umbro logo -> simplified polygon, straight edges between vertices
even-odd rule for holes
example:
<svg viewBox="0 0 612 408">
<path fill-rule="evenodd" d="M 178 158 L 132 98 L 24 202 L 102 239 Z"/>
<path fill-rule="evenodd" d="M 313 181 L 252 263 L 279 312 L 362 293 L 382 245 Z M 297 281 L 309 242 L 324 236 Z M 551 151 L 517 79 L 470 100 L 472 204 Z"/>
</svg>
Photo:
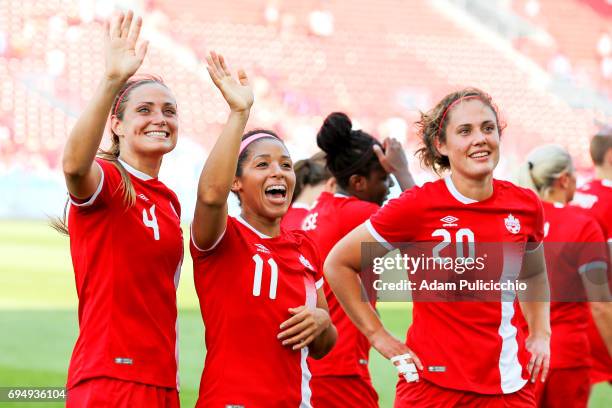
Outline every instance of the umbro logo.
<svg viewBox="0 0 612 408">
<path fill-rule="evenodd" d="M 454 227 L 458 225 L 456 223 L 459 219 L 453 216 L 449 215 L 446 216 L 440 219 L 444 224 L 442 225 L 445 227 Z"/>
<path fill-rule="evenodd" d="M 267 253 L 265 254 L 269 254 L 272 252 L 263 245 L 258 243 L 254 245 L 256 246 L 258 252 Z"/>
<path fill-rule="evenodd" d="M 149 200 L 148 197 L 147 197 L 142 193 L 138 194 L 137 196 L 142 199 L 146 202 L 150 201 Z"/>
</svg>

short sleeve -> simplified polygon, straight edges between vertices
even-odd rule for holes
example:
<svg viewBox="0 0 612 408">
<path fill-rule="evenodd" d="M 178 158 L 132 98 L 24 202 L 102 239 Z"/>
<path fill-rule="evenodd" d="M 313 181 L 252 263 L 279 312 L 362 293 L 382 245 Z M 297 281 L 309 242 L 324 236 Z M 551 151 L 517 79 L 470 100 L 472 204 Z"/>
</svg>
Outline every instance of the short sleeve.
<svg viewBox="0 0 612 408">
<path fill-rule="evenodd" d="M 121 182 L 121 176 L 118 169 L 109 161 L 98 158 L 96 158 L 95 163 L 101 170 L 101 176 L 100 181 L 93 195 L 86 199 L 79 199 L 69 194 L 69 199 L 72 206 L 82 210 L 97 208 L 109 203 L 112 199 Z"/>
<path fill-rule="evenodd" d="M 342 216 L 343 220 L 340 222 L 341 236 L 345 236 L 355 228 L 360 225 L 361 225 L 381 208 L 376 204 L 360 200 L 350 200 L 342 209 Z"/>
<path fill-rule="evenodd" d="M 228 241 L 231 241 L 232 237 L 237 234 L 237 229 L 235 225 L 235 219 L 228 215 L 225 229 L 213 245 L 209 248 L 204 249 L 197 246 L 194 240 L 193 233 L 193 223 L 190 224 L 190 252 L 193 259 L 202 258 L 209 256 L 218 252 L 225 246 L 229 245 Z"/>
<path fill-rule="evenodd" d="M 527 239 L 527 252 L 532 252 L 538 249 L 541 245 L 544 239 L 544 223 L 545 225 L 544 209 L 541 200 L 531 191 L 529 191 L 533 199 L 534 205 L 534 210 L 533 225 L 528 234 Z"/>
<path fill-rule="evenodd" d="M 307 268 L 313 272 L 315 281 L 316 289 L 320 289 L 324 284 L 323 264 L 323 260 L 320 254 L 318 247 L 312 238 L 307 232 L 299 230 L 295 230 L 291 233 L 301 236 L 300 253 L 306 258 L 301 261 Z"/>
<path fill-rule="evenodd" d="M 595 219 L 589 216 L 585 224 L 580 233 L 579 239 L 580 243 L 578 249 L 578 273 L 585 273 L 593 269 L 607 269 L 608 265 L 607 248 L 603 231 Z"/>
<path fill-rule="evenodd" d="M 390 200 L 386 205 L 381 208 L 366 221 L 365 225 L 370 233 L 377 241 L 390 250 L 394 248 L 392 243 L 409 242 L 415 238 L 415 233 L 419 228 L 419 221 L 421 210 L 417 196 L 419 189 L 413 188 L 402 193 L 398 198 Z"/>
</svg>

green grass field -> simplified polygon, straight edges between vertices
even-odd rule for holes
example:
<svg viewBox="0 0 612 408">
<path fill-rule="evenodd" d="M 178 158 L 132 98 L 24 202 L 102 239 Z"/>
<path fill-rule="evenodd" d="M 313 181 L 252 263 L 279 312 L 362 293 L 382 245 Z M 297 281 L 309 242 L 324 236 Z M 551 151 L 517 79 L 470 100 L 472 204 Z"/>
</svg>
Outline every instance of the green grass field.
<svg viewBox="0 0 612 408">
<path fill-rule="evenodd" d="M 68 363 L 78 329 L 76 309 L 77 301 L 69 252 L 68 239 L 61 236 L 43 222 L 21 221 L 0 221 L 0 387 L 19 386 L 64 386 Z M 190 259 L 185 259 L 178 294 L 179 306 L 181 402 L 184 407 L 192 407 L 196 400 L 199 381 L 204 359 L 203 328 L 193 283 Z M 390 363 L 372 351 L 370 368 L 375 386 L 379 393 L 382 408 L 392 407 L 396 375 Z M 398 336 L 403 338 L 410 316 L 409 304 L 388 303 L 379 305 L 384 323 Z M 612 407 L 612 387 L 607 384 L 600 384 L 593 390 L 590 407 Z M 17 407 L 40 407 L 63 406 L 57 403 L 0 403 L 0 406 Z"/>
</svg>

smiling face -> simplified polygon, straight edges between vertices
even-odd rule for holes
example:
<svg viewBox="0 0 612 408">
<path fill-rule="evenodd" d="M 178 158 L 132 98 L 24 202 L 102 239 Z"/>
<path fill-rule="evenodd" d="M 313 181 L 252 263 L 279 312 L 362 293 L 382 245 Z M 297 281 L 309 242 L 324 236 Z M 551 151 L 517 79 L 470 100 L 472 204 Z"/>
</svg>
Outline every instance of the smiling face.
<svg viewBox="0 0 612 408">
<path fill-rule="evenodd" d="M 436 140 L 436 146 L 438 151 L 449 159 L 451 171 L 456 175 L 475 180 L 481 180 L 491 176 L 499 160 L 499 150 L 500 136 L 497 119 L 493 110 L 479 99 L 466 99 L 453 106 L 448 114 L 444 141 Z"/>
<path fill-rule="evenodd" d="M 136 86 L 128 91 L 129 95 L 124 95 L 122 106 L 117 115 L 112 115 L 112 128 L 114 133 L 119 136 L 121 152 L 129 151 L 137 155 L 160 156 L 173 150 L 177 143 L 178 129 L 177 107 L 175 98 L 167 87 L 161 84 L 153 82 Z"/>
<path fill-rule="evenodd" d="M 247 158 L 242 164 L 242 170 L 240 175 L 235 177 L 232 190 L 239 195 L 243 209 L 270 220 L 277 220 L 286 213 L 290 205 L 295 185 L 296 178 L 293 168 L 293 164 L 286 148 L 280 140 L 273 138 L 264 138 L 251 143 L 248 147 Z"/>
</svg>

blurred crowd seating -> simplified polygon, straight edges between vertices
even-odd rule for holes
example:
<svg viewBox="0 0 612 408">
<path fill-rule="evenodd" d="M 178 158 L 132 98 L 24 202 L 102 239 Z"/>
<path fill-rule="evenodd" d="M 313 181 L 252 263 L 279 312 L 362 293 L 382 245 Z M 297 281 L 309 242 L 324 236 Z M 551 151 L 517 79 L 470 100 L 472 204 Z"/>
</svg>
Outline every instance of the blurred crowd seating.
<svg viewBox="0 0 612 408">
<path fill-rule="evenodd" d="M 325 115 L 334 110 L 347 111 L 362 128 L 382 137 L 390 135 L 402 138 L 408 151 L 417 147 L 413 124 L 420 110 L 427 110 L 444 94 L 467 85 L 481 87 L 492 95 L 508 125 L 504 136 L 509 170 L 530 148 L 545 141 L 565 144 L 576 157 L 579 168 L 586 169 L 591 165 L 585 145 L 593 130 L 597 112 L 572 108 L 565 100 L 546 89 L 547 75 L 531 67 L 533 60 L 544 65 L 537 52 L 529 53 L 530 59 L 476 31 L 468 29 L 429 1 L 390 0 L 368 1 L 314 0 L 217 2 L 208 0 L 136 1 L 3 0 L 0 9 L 0 169 L 19 163 L 33 170 L 58 169 L 63 143 L 77 116 L 95 88 L 104 68 L 101 22 L 112 12 L 114 6 L 135 8 L 146 19 L 142 34 L 152 42 L 142 72 L 159 73 L 176 95 L 179 104 L 180 134 L 209 150 L 228 112 L 200 61 L 210 49 L 225 54 L 232 70 L 245 67 L 255 88 L 256 101 L 249 126 L 273 128 L 282 134 L 300 158 L 315 149 L 315 134 Z M 540 16 L 546 16 L 547 27 L 574 66 L 580 66 L 596 88 L 605 88 L 598 75 L 595 48 L 601 25 L 610 22 L 576 0 L 566 0 L 564 8 L 554 6 L 556 0 L 541 0 Z"/>
</svg>

